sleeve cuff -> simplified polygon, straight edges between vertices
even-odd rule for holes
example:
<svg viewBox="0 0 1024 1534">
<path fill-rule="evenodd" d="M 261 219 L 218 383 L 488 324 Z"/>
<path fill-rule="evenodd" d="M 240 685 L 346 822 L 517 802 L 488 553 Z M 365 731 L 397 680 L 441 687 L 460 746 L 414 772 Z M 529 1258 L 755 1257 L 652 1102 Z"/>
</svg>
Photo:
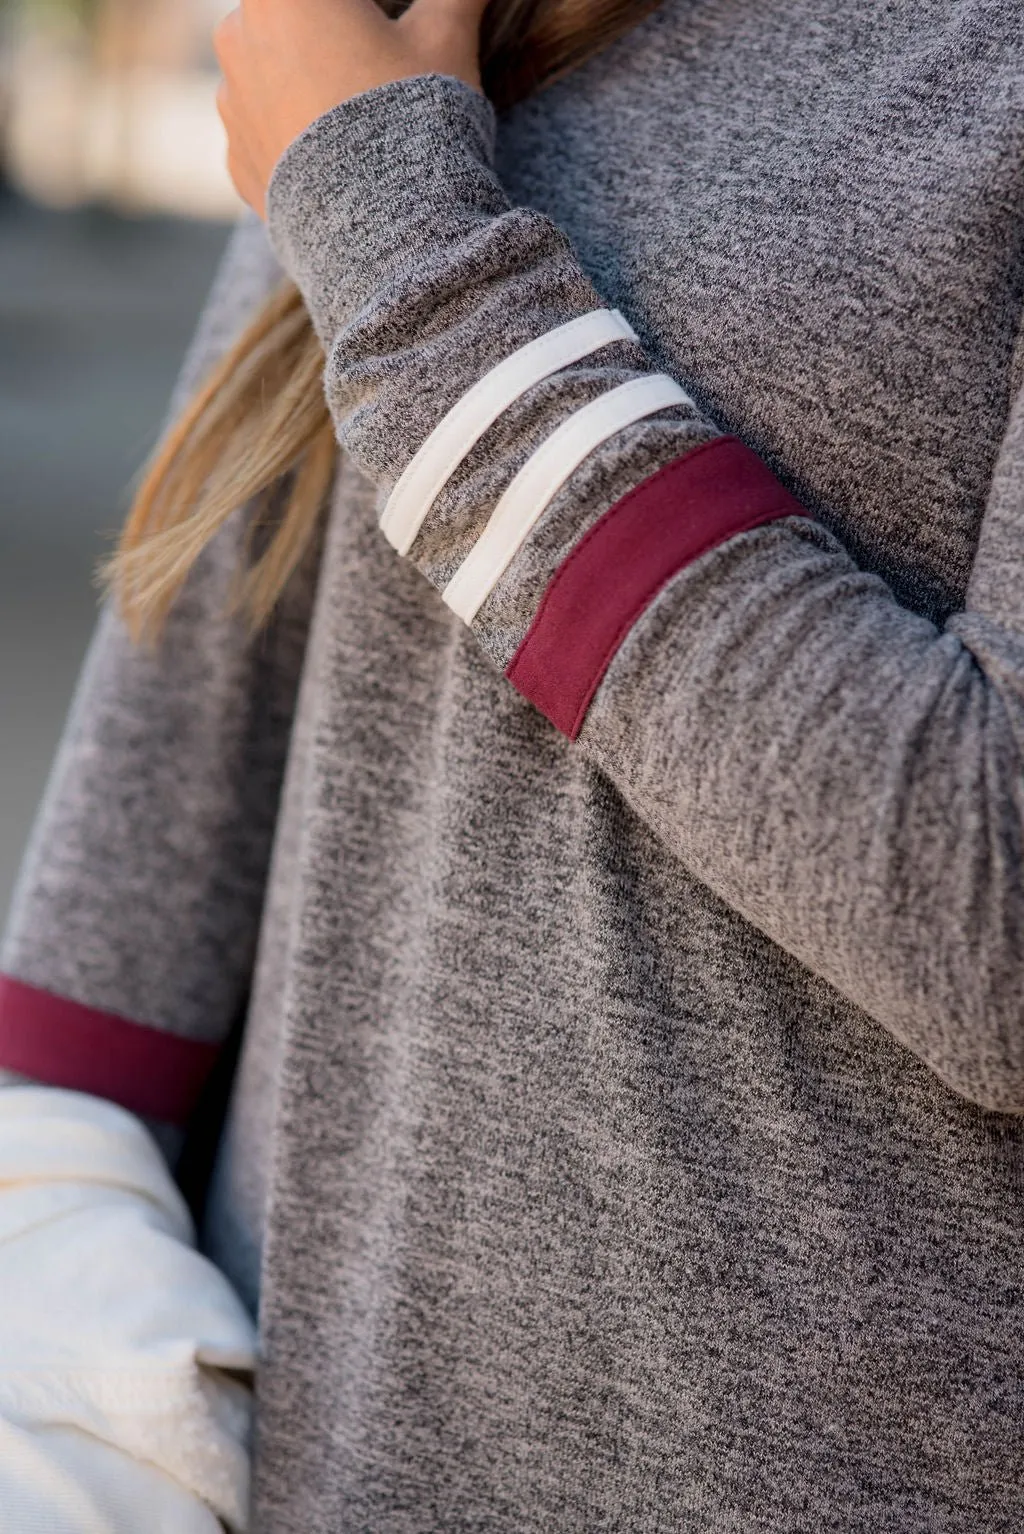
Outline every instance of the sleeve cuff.
<svg viewBox="0 0 1024 1534">
<path fill-rule="evenodd" d="M 184 1037 L 59 996 L 0 973 L 0 1066 L 37 1082 L 102 1097 L 138 1115 L 170 1124 L 186 1124 L 220 1051 L 215 1044 Z"/>
<path fill-rule="evenodd" d="M 405 79 L 356 95 L 315 120 L 285 151 L 272 172 L 266 200 L 267 231 L 275 253 L 301 289 L 321 340 L 328 344 L 350 315 L 411 257 L 431 246 L 443 249 L 456 234 L 464 235 L 467 214 L 489 219 L 509 206 L 493 171 L 495 120 L 493 108 L 482 94 L 456 78 L 433 74 Z M 457 231 L 447 228 L 457 216 Z"/>
</svg>

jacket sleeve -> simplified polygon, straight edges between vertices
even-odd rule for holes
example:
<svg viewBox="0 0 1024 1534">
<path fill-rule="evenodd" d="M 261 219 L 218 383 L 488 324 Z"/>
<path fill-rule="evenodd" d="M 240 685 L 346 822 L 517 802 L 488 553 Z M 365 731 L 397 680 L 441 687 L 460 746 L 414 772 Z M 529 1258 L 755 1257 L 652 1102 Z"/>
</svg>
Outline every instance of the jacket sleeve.
<svg viewBox="0 0 1024 1534">
<path fill-rule="evenodd" d="M 243 508 L 202 557 L 156 651 L 135 648 L 111 609 L 100 618 L 19 878 L 0 960 L 0 1069 L 40 1082 L 106 1097 L 153 1122 L 183 1125 L 247 993 L 295 691 L 304 647 L 312 577 L 308 571 L 294 583 L 278 619 L 260 644 L 249 643 L 242 623 L 223 616 L 247 521 Z M 171 403 L 172 414 L 281 275 L 257 218 L 249 217 L 232 239 Z"/>
<path fill-rule="evenodd" d="M 301 286 L 327 351 L 326 389 L 341 443 L 381 491 L 382 533 L 422 571 L 513 684 L 609 777 L 667 847 L 739 913 L 884 1025 L 956 1091 L 992 1110 L 1024 1112 L 1024 859 L 1024 578 L 1019 533 L 1024 480 L 1024 407 L 1019 403 L 996 474 L 967 607 L 943 628 L 898 604 L 885 582 L 861 569 L 739 440 L 723 436 L 600 302 L 560 232 L 543 215 L 510 205 L 492 171 L 492 113 L 481 96 L 453 79 L 425 75 L 355 97 L 319 119 L 285 151 L 269 186 L 268 218 L 273 248 Z"/>
<path fill-rule="evenodd" d="M 157 1146 L 135 1116 L 92 1095 L 28 1085 L 0 1091 L 0 1496 L 0 1527 L 23 1534 L 137 1533 L 143 1528 L 214 1534 L 226 1527 L 238 1534 L 248 1526 L 251 1381 L 256 1361 L 254 1326 L 222 1274 L 195 1249 L 192 1218 Z"/>
</svg>

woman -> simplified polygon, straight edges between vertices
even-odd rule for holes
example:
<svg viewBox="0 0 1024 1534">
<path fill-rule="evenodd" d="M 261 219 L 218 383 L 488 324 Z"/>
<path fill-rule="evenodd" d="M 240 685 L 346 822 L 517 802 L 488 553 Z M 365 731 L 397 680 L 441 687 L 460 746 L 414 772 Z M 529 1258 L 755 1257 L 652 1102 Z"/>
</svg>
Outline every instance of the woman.
<svg viewBox="0 0 1024 1534">
<path fill-rule="evenodd" d="M 28 860 L 5 952 L 4 1064 L 59 1097 L 194 1125 L 196 1091 L 235 1020 L 247 1022 L 205 1209 L 203 1248 L 260 1320 L 252 1525 L 263 1534 L 321 1531 L 969 1531 L 1018 1529 L 1024 1409 L 1017 1268 L 1024 1230 L 1024 875 L 1024 396 L 1024 62 L 1016 1 L 669 0 L 647 18 L 615 5 L 495 6 L 485 21 L 485 83 L 503 106 L 499 124 L 478 88 L 476 0 L 422 0 L 397 24 L 358 0 L 247 0 L 218 33 L 232 174 L 253 211 L 228 256 L 185 381 L 209 380 L 165 440 L 112 569 L 122 615 L 105 615 Z M 238 1317 L 211 1355 L 193 1327 L 209 1392 L 248 1361 Z"/>
</svg>

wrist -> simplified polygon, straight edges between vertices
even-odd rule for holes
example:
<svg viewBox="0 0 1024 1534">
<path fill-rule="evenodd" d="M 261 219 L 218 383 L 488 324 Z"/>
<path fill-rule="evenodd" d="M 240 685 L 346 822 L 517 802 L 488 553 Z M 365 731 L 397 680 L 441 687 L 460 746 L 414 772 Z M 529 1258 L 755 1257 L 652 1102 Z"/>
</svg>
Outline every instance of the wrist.
<svg viewBox="0 0 1024 1534">
<path fill-rule="evenodd" d="M 432 74 L 401 79 L 349 98 L 314 121 L 287 148 L 272 172 L 266 199 L 267 232 L 276 255 L 302 291 L 321 339 L 327 347 L 354 311 L 409 263 L 453 244 L 476 219 L 495 217 L 509 207 L 493 171 L 494 108 L 480 92 L 454 77 Z"/>
</svg>

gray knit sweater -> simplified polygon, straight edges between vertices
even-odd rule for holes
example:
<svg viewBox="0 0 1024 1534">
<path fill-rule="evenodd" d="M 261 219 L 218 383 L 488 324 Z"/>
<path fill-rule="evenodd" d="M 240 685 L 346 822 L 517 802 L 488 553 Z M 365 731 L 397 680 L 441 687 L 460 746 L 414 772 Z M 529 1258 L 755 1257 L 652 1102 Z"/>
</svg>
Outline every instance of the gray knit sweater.
<svg viewBox="0 0 1024 1534">
<path fill-rule="evenodd" d="M 244 510 L 202 560 L 156 656 L 133 650 L 109 612 L 100 625 L 30 850 L 2 958 L 0 1064 L 187 1123 L 221 1041 L 246 1022 L 205 1213 L 205 1245 L 260 1314 L 257 1534 L 820 1534 L 972 1534 L 1024 1527 L 1024 861 L 1024 33 L 1018 0 L 669 0 L 627 38 L 496 125 L 481 96 L 441 76 L 407 81 L 354 99 L 317 121 L 283 156 L 269 191 L 269 235 L 249 218 L 233 242 L 182 379 L 183 395 L 286 268 L 300 284 L 327 352 L 326 389 L 344 454 L 323 537 L 256 646 L 221 611 L 245 530 Z M 528 360 L 596 326 L 605 339 L 545 373 Z"/>
</svg>

